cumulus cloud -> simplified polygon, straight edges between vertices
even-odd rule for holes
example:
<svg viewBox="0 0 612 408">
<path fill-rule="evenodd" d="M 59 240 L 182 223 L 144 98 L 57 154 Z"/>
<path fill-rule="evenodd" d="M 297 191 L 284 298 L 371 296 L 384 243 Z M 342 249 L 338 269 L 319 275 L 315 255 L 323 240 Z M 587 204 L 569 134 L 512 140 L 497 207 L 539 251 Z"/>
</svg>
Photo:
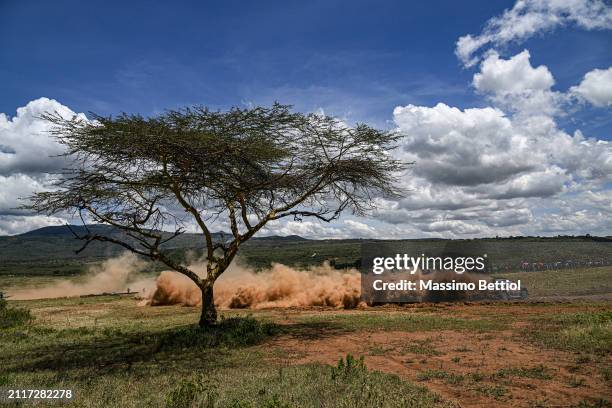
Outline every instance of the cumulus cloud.
<svg viewBox="0 0 612 408">
<path fill-rule="evenodd" d="M 474 75 L 473 82 L 474 86 L 480 91 L 500 95 L 521 93 L 527 91 L 549 90 L 554 83 L 554 79 L 551 73 L 546 66 L 532 67 L 530 60 L 530 54 L 528 50 L 527 49 L 507 60 L 501 59 L 497 53 L 491 53 L 481 65 L 481 71 Z"/>
<path fill-rule="evenodd" d="M 555 109 L 542 110 L 526 104 L 525 100 L 547 96 L 550 106 L 556 106 L 553 74 L 544 66 L 532 67 L 528 50 L 505 60 L 493 52 L 484 59 L 473 79 L 474 89 L 487 98 L 491 105 L 477 108 L 460 108 L 441 103 L 431 106 L 406 105 L 396 107 L 393 112 L 395 130 L 401 134 L 400 147 L 394 153 L 400 159 L 416 163 L 401 179 L 402 186 L 409 192 L 403 199 L 389 201 L 379 198 L 375 217 L 365 219 L 350 216 L 327 224 L 308 219 L 303 221 L 285 220 L 269 224 L 262 233 L 269 235 L 299 235 L 310 238 L 400 238 L 425 236 L 440 237 L 469 237 L 503 235 L 574 233 L 608 234 L 612 225 L 612 193 L 609 188 L 612 178 L 612 143 L 586 137 L 579 131 L 570 134 L 558 127 L 555 118 Z M 0 135 L 0 185 L 0 234 L 13 234 L 48 225 L 56 225 L 66 221 L 56 217 L 42 217 L 14 209 L 22 203 L 17 199 L 50 187 L 53 172 L 65 165 L 60 159 L 46 157 L 63 151 L 46 131 L 48 125 L 39 119 L 41 112 L 53 110 L 72 116 L 73 111 L 55 101 L 43 98 L 30 103 L 9 120 L 4 115 Z M 229 225 L 220 221 L 213 228 L 228 231 Z"/>
<path fill-rule="evenodd" d="M 478 63 L 481 57 L 478 51 L 487 45 L 500 46 L 523 41 L 541 32 L 549 31 L 562 26 L 574 25 L 586 30 L 607 29 L 612 28 L 612 8 L 604 0 L 518 0 L 512 8 L 504 11 L 501 15 L 492 18 L 486 23 L 482 32 L 477 35 L 468 34 L 459 38 L 456 44 L 456 55 L 466 67 L 471 67 Z"/>
<path fill-rule="evenodd" d="M 0 235 L 11 235 L 18 234 L 35 229 L 49 226 L 66 224 L 66 220 L 58 217 L 52 217 L 37 215 L 0 215 Z"/>
<path fill-rule="evenodd" d="M 29 102 L 26 106 L 18 108 L 16 116 L 9 118 L 6 114 L 0 113 L 0 174 L 7 175 L 20 173 L 25 174 L 39 174 L 59 171 L 65 164 L 64 158 L 58 157 L 65 150 L 53 137 L 49 132 L 50 127 L 49 123 L 42 119 L 41 115 L 47 112 L 56 112 L 64 117 L 69 118 L 76 115 L 73 111 L 53 99 L 40 98 Z M 78 114 L 82 118 L 86 117 L 82 114 Z"/>
<path fill-rule="evenodd" d="M 448 236 L 473 236 L 494 235 L 500 232 L 513 234 L 538 233 L 537 228 L 547 231 L 557 231 L 571 226 L 573 231 L 584 230 L 574 228 L 586 214 L 601 220 L 599 224 L 585 223 L 604 232 L 612 226 L 611 221 L 603 221 L 599 215 L 605 211 L 609 190 L 606 186 L 612 181 L 612 143 L 586 137 L 579 131 L 569 134 L 558 127 L 555 117 L 567 95 L 551 90 L 555 82 L 552 74 L 546 66 L 531 66 L 530 53 L 526 50 L 506 60 L 494 52 L 488 54 L 473 79 L 473 87 L 493 104 L 489 107 L 461 109 L 441 103 L 431 106 L 406 105 L 394 108 L 394 118 L 397 132 L 403 135 L 397 157 L 415 163 L 411 172 L 403 180 L 403 187 L 410 191 L 409 196 L 397 202 L 384 204 L 377 214 L 378 218 L 395 225 L 411 224 L 428 234 Z M 571 196 L 584 201 L 573 201 L 573 213 L 562 213 L 565 221 L 552 225 L 553 214 L 560 214 L 566 206 L 564 199 Z M 589 200 L 598 204 L 590 205 Z"/>
<path fill-rule="evenodd" d="M 524 116 L 541 115 L 553 115 L 558 114 L 567 97 L 562 93 L 551 90 L 555 82 L 552 74 L 546 66 L 542 65 L 535 67 L 531 66 L 529 50 L 525 50 L 509 59 L 500 58 L 497 52 L 490 52 L 480 65 L 480 71 L 474 75 L 472 84 L 478 92 L 485 95 L 496 105 L 514 113 L 519 113 Z"/>
<path fill-rule="evenodd" d="M 14 215 L 23 214 L 23 211 L 15 209 L 24 203 L 19 199 L 30 196 L 33 191 L 39 191 L 47 189 L 51 180 L 48 175 L 42 174 L 35 177 L 28 174 L 18 173 L 7 176 L 0 175 L 0 215 Z"/>
<path fill-rule="evenodd" d="M 570 88 L 571 93 L 589 102 L 593 105 L 599 107 L 608 107 L 612 105 L 612 67 L 605 69 L 595 69 L 585 74 L 579 85 Z"/>
<path fill-rule="evenodd" d="M 24 203 L 19 199 L 28 197 L 35 191 L 40 191 L 51 188 L 52 174 L 61 171 L 66 165 L 65 158 L 59 157 L 64 151 L 63 146 L 59 144 L 49 132 L 50 124 L 41 118 L 42 114 L 56 112 L 64 117 L 69 118 L 75 116 L 85 119 L 84 115 L 75 113 L 67 107 L 54 100 L 46 98 L 40 98 L 29 102 L 26 106 L 18 108 L 15 116 L 11 118 L 7 114 L 0 113 L 0 234 L 10 234 L 24 231 L 48 225 L 55 225 L 62 222 L 62 218 L 37 216 L 15 209 Z"/>
<path fill-rule="evenodd" d="M 263 235 L 279 235 L 284 236 L 293 235 L 297 235 L 308 238 L 315 239 L 340 238 L 370 238 L 381 237 L 381 231 L 378 229 L 366 223 L 356 219 L 349 218 L 327 224 L 315 221 L 308 220 L 300 221 L 278 221 L 268 224 L 262 232 Z"/>
</svg>

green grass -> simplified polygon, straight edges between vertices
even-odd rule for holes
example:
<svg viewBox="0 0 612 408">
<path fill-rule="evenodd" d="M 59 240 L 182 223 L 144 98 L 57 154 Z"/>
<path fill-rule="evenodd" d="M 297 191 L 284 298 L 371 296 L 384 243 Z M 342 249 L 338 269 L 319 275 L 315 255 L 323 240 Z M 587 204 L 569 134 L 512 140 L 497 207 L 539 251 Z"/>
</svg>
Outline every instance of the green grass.
<svg viewBox="0 0 612 408">
<path fill-rule="evenodd" d="M 164 407 L 197 404 L 215 407 L 319 407 L 354 406 L 358 407 L 445 406 L 444 401 L 424 388 L 433 379 L 436 386 L 447 385 L 455 389 L 460 385 L 487 397 L 503 400 L 516 390 L 509 380 L 491 374 L 447 372 L 436 365 L 419 373 L 420 383 L 411 383 L 396 376 L 367 370 L 359 360 L 348 356 L 337 366 L 314 364 L 287 366 L 289 360 L 278 355 L 287 351 L 274 342 L 279 335 L 297 342 L 303 339 L 322 339 L 362 330 L 365 344 L 369 343 L 367 331 L 394 330 L 409 332 L 429 332 L 426 340 L 407 339 L 388 345 L 398 352 L 404 347 L 424 358 L 439 353 L 432 345 L 439 337 L 431 332 L 447 330 L 489 332 L 479 336 L 505 336 L 507 332 L 491 333 L 496 330 L 509 329 L 517 309 L 534 305 L 477 306 L 454 316 L 454 309 L 439 307 L 435 314 L 430 311 L 414 313 L 409 309 L 372 309 L 349 311 L 221 311 L 223 320 L 215 330 L 203 332 L 194 326 L 199 310 L 188 307 L 137 307 L 134 299 L 103 296 L 91 298 L 53 299 L 29 301 L 8 301 L 11 307 L 31 309 L 33 320 L 0 331 L 0 386 L 18 386 L 22 388 L 68 388 L 76 391 L 75 407 L 136 406 Z M 593 304 L 581 308 L 591 312 L 575 313 L 577 306 L 556 305 L 541 308 L 546 313 L 528 321 L 533 325 L 527 332 L 533 342 L 548 341 L 561 348 L 572 345 L 571 351 L 588 344 L 587 350 L 605 354 L 609 348 L 609 338 L 601 336 L 601 328 L 609 327 L 612 313 L 607 305 Z M 552 374 L 547 368 L 530 367 L 506 369 L 502 375 L 537 379 Z M 584 351 L 579 361 L 591 361 L 595 375 L 601 379 L 610 378 L 610 371 L 602 358 Z M 587 337 L 569 336 L 564 330 L 573 333 L 576 327 L 587 331 Z M 563 385 L 580 387 L 580 378 L 573 379 L 563 379 Z M 380 344 L 372 354 L 388 352 L 387 345 Z M 468 352 L 474 348 L 458 345 L 455 351 Z M 519 318 L 529 320 L 530 313 Z"/>
<path fill-rule="evenodd" d="M 6 329 L 21 326 L 31 321 L 33 317 L 28 309 L 23 308 L 9 307 L 6 300 L 0 298 L 0 329 Z"/>
<path fill-rule="evenodd" d="M 426 339 L 421 341 L 416 341 L 411 344 L 406 345 L 401 348 L 401 354 L 405 354 L 409 353 L 414 354 L 430 356 L 438 356 L 444 354 L 436 349 L 432 344 L 432 339 Z"/>
<path fill-rule="evenodd" d="M 456 317 L 449 317 L 431 314 L 395 313 L 362 312 L 358 313 L 351 313 L 316 315 L 305 316 L 300 318 L 301 323 L 312 325 L 324 325 L 347 331 L 373 330 L 400 331 L 412 332 L 425 331 L 454 330 L 483 332 L 501 330 L 505 329 L 508 325 L 506 320 L 489 318 L 485 319 L 472 319 Z"/>
<path fill-rule="evenodd" d="M 583 295 L 612 292 L 612 267 L 608 266 L 601 267 L 557 270 L 534 272 L 528 272 L 506 273 L 499 275 L 514 281 L 521 280 L 521 286 L 528 289 L 530 297 L 549 296 L 560 296 Z"/>
<path fill-rule="evenodd" d="M 192 380 L 185 380 L 168 393 L 166 400 L 167 406 L 175 407 L 190 406 L 195 402 L 196 406 L 217 407 L 367 407 L 423 407 L 446 406 L 439 398 L 422 387 L 412 385 L 401 380 L 396 376 L 360 368 L 353 369 L 338 376 L 338 368 L 317 364 L 304 365 L 282 368 L 265 367 L 260 370 L 243 373 L 229 370 L 217 376 L 202 374 L 193 376 Z"/>
<path fill-rule="evenodd" d="M 579 378 L 575 376 L 571 376 L 568 382 L 568 386 L 572 388 L 576 388 L 585 386 L 586 384 L 586 379 L 582 378 Z"/>
<path fill-rule="evenodd" d="M 420 381 L 428 381 L 432 379 L 442 379 L 447 384 L 458 384 L 464 382 L 465 376 L 452 373 L 442 370 L 435 370 L 429 369 L 417 373 L 416 379 Z"/>
<path fill-rule="evenodd" d="M 512 377 L 518 377 L 536 379 L 549 380 L 553 378 L 552 370 L 540 364 L 536 366 L 527 368 L 523 367 L 513 367 L 501 369 L 497 371 L 493 376 L 503 378 Z"/>
<path fill-rule="evenodd" d="M 347 357 L 342 367 L 314 364 L 285 367 L 274 353 L 279 350 L 267 346 L 269 340 L 284 333 L 297 337 L 310 335 L 317 328 L 299 323 L 285 327 L 270 322 L 265 311 L 258 314 L 256 319 L 243 312 L 223 313 L 224 318 L 214 329 L 203 331 L 190 323 L 197 319 L 197 309 L 173 307 L 137 308 L 133 300 L 108 297 L 95 298 L 42 300 L 23 302 L 8 302 L 12 305 L 29 306 L 36 317 L 33 321 L 0 331 L 0 385 L 24 388 L 53 388 L 72 389 L 77 395 L 72 407 L 103 407 L 107 406 L 140 407 L 190 406 L 194 403 L 212 407 L 344 407 L 400 407 L 407 406 L 422 407 L 447 406 L 436 395 L 421 387 L 405 381 L 396 376 L 367 370 L 362 361 Z"/>
<path fill-rule="evenodd" d="M 572 313 L 560 315 L 551 315 L 541 316 L 533 319 L 532 324 L 525 332 L 526 337 L 536 343 L 547 347 L 577 352 L 601 354 L 609 354 L 612 350 L 612 311 Z"/>
<path fill-rule="evenodd" d="M 475 391 L 480 394 L 486 396 L 491 397 L 497 400 L 502 400 L 508 393 L 508 389 L 502 386 L 492 385 L 479 385 L 474 388 Z"/>
</svg>

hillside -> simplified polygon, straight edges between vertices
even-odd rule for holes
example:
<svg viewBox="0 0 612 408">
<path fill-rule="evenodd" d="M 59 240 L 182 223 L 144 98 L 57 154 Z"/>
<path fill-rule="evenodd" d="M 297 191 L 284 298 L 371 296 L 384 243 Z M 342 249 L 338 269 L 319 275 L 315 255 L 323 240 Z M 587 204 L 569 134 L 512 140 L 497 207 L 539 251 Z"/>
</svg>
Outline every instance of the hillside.
<svg viewBox="0 0 612 408">
<path fill-rule="evenodd" d="M 318 265 L 325 261 L 331 261 L 338 268 L 356 266 L 361 256 L 361 243 L 394 243 L 402 253 L 407 247 L 414 251 L 418 248 L 440 249 L 450 243 L 479 248 L 478 252 L 487 253 L 500 270 L 516 270 L 522 262 L 551 264 L 557 262 L 591 262 L 612 263 L 612 240 L 608 237 L 594 237 L 588 236 L 574 237 L 566 236 L 549 238 L 527 237 L 492 238 L 467 240 L 420 239 L 387 241 L 353 239 L 321 240 L 310 240 L 295 235 L 283 237 L 279 236 L 257 237 L 242 245 L 239 255 L 241 261 L 255 268 L 264 268 L 275 262 L 297 266 Z M 89 265 L 117 255 L 124 249 L 108 243 L 94 242 L 84 251 L 79 254 L 74 253 L 82 246 L 82 241 L 75 238 L 67 226 L 52 226 L 38 229 L 14 236 L 0 236 L 0 274 L 23 275 L 69 275 L 81 273 Z M 187 251 L 198 253 L 204 248 L 202 238 L 199 234 L 186 233 L 169 242 L 166 247 L 177 256 L 184 257 Z M 89 230 L 108 235 L 122 235 L 123 233 L 105 225 L 92 225 Z M 83 226 L 70 226 L 78 234 L 85 232 Z M 228 233 L 217 232 L 212 235 L 219 241 L 223 235 L 229 237 Z"/>
</svg>

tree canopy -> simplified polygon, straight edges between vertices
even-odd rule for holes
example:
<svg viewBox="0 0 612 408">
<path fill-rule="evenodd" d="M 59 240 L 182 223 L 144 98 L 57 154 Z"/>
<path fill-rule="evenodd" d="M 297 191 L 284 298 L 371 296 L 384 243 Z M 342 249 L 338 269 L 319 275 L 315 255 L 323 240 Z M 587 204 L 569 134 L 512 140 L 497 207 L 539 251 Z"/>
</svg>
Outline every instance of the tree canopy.
<svg viewBox="0 0 612 408">
<path fill-rule="evenodd" d="M 240 245 L 272 221 L 290 217 L 297 220 L 310 216 L 329 223 L 346 210 L 362 215 L 374 207 L 376 197 L 394 197 L 402 194 L 394 182 L 404 165 L 390 155 L 399 136 L 393 132 L 381 131 L 361 123 L 351 127 L 334 117 L 293 112 L 290 106 L 275 104 L 271 107 L 233 108 L 227 111 L 213 111 L 199 106 L 169 111 L 153 117 L 125 114 L 114 117 L 92 115 L 92 119 L 65 118 L 56 113 L 49 113 L 44 116 L 53 124 L 52 133 L 65 148 L 71 165 L 58 179 L 54 190 L 36 193 L 24 207 L 45 214 L 72 212 L 86 222 L 109 224 L 125 232 L 130 240 L 90 233 L 78 237 L 85 241 L 83 249 L 93 240 L 113 242 L 133 252 L 165 264 L 174 270 L 190 277 L 204 292 L 210 290 L 211 300 L 213 283 L 234 259 Z M 164 252 L 162 245 L 183 232 L 187 226 L 195 224 L 202 231 L 208 275 L 201 277 L 187 267 L 174 261 Z M 210 225 L 214 222 L 225 222 L 233 236 L 225 242 L 213 241 Z M 208 319 L 209 323 L 217 316 L 214 312 Z"/>
</svg>

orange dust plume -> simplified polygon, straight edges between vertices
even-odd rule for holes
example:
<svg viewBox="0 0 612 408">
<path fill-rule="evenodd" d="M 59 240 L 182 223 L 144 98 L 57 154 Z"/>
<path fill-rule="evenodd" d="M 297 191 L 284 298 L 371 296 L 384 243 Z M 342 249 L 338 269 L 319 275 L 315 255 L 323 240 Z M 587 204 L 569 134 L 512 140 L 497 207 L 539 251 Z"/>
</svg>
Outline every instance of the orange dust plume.
<svg viewBox="0 0 612 408">
<path fill-rule="evenodd" d="M 339 271 L 326 264 L 304 270 L 300 270 L 280 264 L 274 264 L 271 268 L 257 273 L 249 269 L 233 265 L 219 278 L 215 285 L 215 304 L 221 308 L 262 308 L 285 307 L 326 306 L 341 308 L 354 308 L 360 303 L 360 273 L 355 270 Z M 191 306 L 200 305 L 201 295 L 199 288 L 188 278 L 175 272 L 166 271 L 161 273 L 156 282 L 158 287 L 148 297 L 144 303 L 150 305 L 160 305 L 179 304 Z"/>
<path fill-rule="evenodd" d="M 8 293 L 12 299 L 21 300 L 66 297 L 70 297 L 94 294 L 120 292 L 125 292 L 129 287 L 131 291 L 138 292 L 144 290 L 151 291 L 155 286 L 155 281 L 141 274 L 148 264 L 134 255 L 126 252 L 121 256 L 109 259 L 97 266 L 91 267 L 87 275 L 77 279 L 62 279 L 57 282 L 42 287 L 17 289 Z"/>
</svg>

